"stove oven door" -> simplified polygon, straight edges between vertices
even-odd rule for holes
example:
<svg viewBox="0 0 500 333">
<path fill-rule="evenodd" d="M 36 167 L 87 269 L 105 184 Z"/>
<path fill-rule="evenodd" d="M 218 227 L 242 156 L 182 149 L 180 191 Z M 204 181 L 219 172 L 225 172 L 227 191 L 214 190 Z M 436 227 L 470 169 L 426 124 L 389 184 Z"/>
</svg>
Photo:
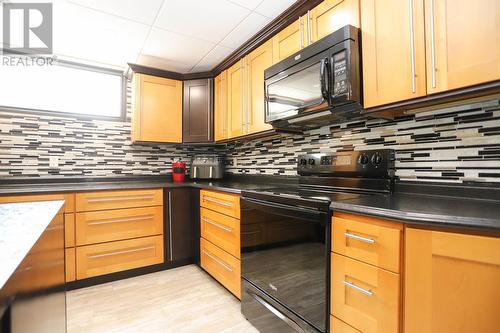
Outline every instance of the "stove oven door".
<svg viewBox="0 0 500 333">
<path fill-rule="evenodd" d="M 242 284 L 242 312 L 250 322 L 262 332 L 326 332 L 328 307 L 327 275 L 329 264 L 329 214 L 316 210 L 242 197 L 241 202 L 241 262 Z M 275 327 L 282 327 L 277 331 Z"/>
</svg>

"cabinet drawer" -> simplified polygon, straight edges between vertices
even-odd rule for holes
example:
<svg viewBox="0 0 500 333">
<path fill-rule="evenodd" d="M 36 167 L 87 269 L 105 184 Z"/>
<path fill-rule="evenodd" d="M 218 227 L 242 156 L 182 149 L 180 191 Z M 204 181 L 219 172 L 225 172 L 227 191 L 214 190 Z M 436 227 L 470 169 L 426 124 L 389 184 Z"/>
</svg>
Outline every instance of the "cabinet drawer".
<svg viewBox="0 0 500 333">
<path fill-rule="evenodd" d="M 113 209 L 128 208 L 163 205 L 163 193 L 162 189 L 153 189 L 151 190 L 138 190 L 116 191 L 103 191 L 99 192 L 77 193 L 76 196 L 76 212 L 92 211 Z"/>
<path fill-rule="evenodd" d="M 232 256 L 206 240 L 202 238 L 200 240 L 200 257 L 201 267 L 205 269 L 210 274 L 237 297 L 241 299 L 241 285 L 240 260 Z"/>
<path fill-rule="evenodd" d="M 357 330 L 331 315 L 330 316 L 330 332 L 335 333 L 359 333 L 361 332 Z"/>
<path fill-rule="evenodd" d="M 331 277 L 331 311 L 333 315 L 349 325 L 363 332 L 370 333 L 374 332 L 393 333 L 398 332 L 399 324 L 400 292 L 400 275 L 333 253 L 332 252 L 331 265 L 332 270 Z"/>
<path fill-rule="evenodd" d="M 205 208 L 201 208 L 200 218 L 201 232 L 201 236 L 235 257 L 239 259 L 240 257 L 240 220 L 215 212 Z"/>
<path fill-rule="evenodd" d="M 379 219 L 348 214 L 336 213 L 332 220 L 332 251 L 397 273 L 400 271 L 400 256 L 401 228 L 398 224 L 384 221 Z"/>
<path fill-rule="evenodd" d="M 200 206 L 207 208 L 226 215 L 239 219 L 240 217 L 240 199 L 239 195 L 217 192 L 204 190 L 200 190 Z"/>
<path fill-rule="evenodd" d="M 74 193 L 60 193 L 58 194 L 52 194 L 30 195 L 6 196 L 0 196 L 0 203 L 7 203 L 28 202 L 47 201 L 60 200 L 64 200 L 65 202 L 64 208 L 63 212 L 67 213 L 74 212 L 75 208 L 75 197 Z"/>
<path fill-rule="evenodd" d="M 148 236 L 163 234 L 163 206 L 156 206 L 154 207 L 149 207 L 90 212 L 80 213 L 76 213 L 76 246 L 85 245 Z"/>
<path fill-rule="evenodd" d="M 105 274 L 146 266 L 163 263 L 164 257 L 163 236 L 148 237 L 107 243 L 94 245 L 89 245 L 76 248 L 76 271 L 77 279 L 82 279 Z"/>
</svg>

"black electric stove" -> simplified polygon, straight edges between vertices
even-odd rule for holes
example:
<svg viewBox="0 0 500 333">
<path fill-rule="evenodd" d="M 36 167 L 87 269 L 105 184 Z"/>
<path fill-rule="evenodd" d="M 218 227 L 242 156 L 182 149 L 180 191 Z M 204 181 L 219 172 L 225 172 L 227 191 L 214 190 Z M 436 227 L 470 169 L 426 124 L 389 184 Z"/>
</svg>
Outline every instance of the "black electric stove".
<svg viewBox="0 0 500 333">
<path fill-rule="evenodd" d="M 243 191 L 241 198 L 241 262 L 242 288 L 242 313 L 261 332 L 283 333 L 288 332 L 328 332 L 330 251 L 330 235 L 331 213 L 329 208 L 332 201 L 350 200 L 364 196 L 386 194 L 392 191 L 394 179 L 394 153 L 390 150 L 372 150 L 343 152 L 324 154 L 312 154 L 299 156 L 297 164 L 299 179 L 298 185 L 290 186 L 284 185 L 262 191 Z"/>
</svg>

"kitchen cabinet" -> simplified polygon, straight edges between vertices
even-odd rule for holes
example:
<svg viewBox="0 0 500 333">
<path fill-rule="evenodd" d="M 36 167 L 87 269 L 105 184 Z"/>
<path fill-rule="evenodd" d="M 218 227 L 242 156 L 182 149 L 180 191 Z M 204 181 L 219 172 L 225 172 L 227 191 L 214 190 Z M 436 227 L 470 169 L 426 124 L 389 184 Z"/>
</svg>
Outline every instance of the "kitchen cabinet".
<svg viewBox="0 0 500 333">
<path fill-rule="evenodd" d="M 498 311 L 500 304 L 500 238 L 407 228 L 406 233 L 405 277 L 405 302 L 404 333 L 457 332 L 498 332 Z"/>
<path fill-rule="evenodd" d="M 341 332 L 375 332 L 399 333 L 401 309 L 401 286 L 400 263 L 403 228 L 402 224 L 381 219 L 345 213 L 335 212 L 332 221 L 331 285 L 331 322 Z"/>
<path fill-rule="evenodd" d="M 227 90 L 227 70 L 223 70 L 219 75 L 215 77 L 214 84 L 214 137 L 215 141 L 219 141 L 224 140 L 228 138 L 228 114 L 227 97 L 228 99 Z"/>
<path fill-rule="evenodd" d="M 227 87 L 228 133 L 228 138 L 234 138 L 244 134 L 244 126 L 246 122 L 243 115 L 244 111 L 244 102 L 246 99 L 244 85 L 245 80 L 244 73 L 244 60 L 242 59 L 227 70 Z"/>
<path fill-rule="evenodd" d="M 307 17 L 303 16 L 298 18 L 295 22 L 291 24 L 279 32 L 272 38 L 273 50 L 273 63 L 276 63 L 284 59 L 297 52 L 307 45 L 308 39 L 308 29 L 307 31 L 308 24 Z"/>
<path fill-rule="evenodd" d="M 241 285 L 240 238 L 240 199 L 239 195 L 221 192 L 206 190 L 200 190 L 199 196 L 200 224 L 200 266 L 211 275 L 237 297 L 241 299 Z"/>
<path fill-rule="evenodd" d="M 175 262 L 191 260 L 195 257 L 195 249 L 198 239 L 194 236 L 198 233 L 194 228 L 198 225 L 194 223 L 194 210 L 191 204 L 191 200 L 193 189 L 187 188 L 178 188 L 165 190 L 165 195 L 166 219 L 165 224 L 166 244 L 168 244 L 167 253 L 167 262 Z"/>
<path fill-rule="evenodd" d="M 247 115 L 248 125 L 246 134 L 251 134 L 272 129 L 270 124 L 265 123 L 265 107 L 264 84 L 264 70 L 271 66 L 273 62 L 273 47 L 272 40 L 269 40 L 253 51 L 246 57 L 247 71 L 247 98 L 248 102 L 247 107 Z"/>
<path fill-rule="evenodd" d="M 138 73 L 134 73 L 132 84 L 133 93 L 132 91 L 133 104 L 131 130 L 131 136 L 132 142 L 161 142 L 182 143 L 182 81 L 169 79 Z"/>
<path fill-rule="evenodd" d="M 346 25 L 352 25 L 356 27 L 360 27 L 360 13 L 359 4 L 360 0 L 325 0 L 312 9 L 309 13 L 309 27 L 307 30 L 310 35 L 308 45 L 341 28 Z"/>
<path fill-rule="evenodd" d="M 208 143 L 213 141 L 213 103 L 212 99 L 213 87 L 213 79 L 201 79 L 197 80 L 183 81 L 183 143 Z"/>
<path fill-rule="evenodd" d="M 419 97 L 426 95 L 426 76 L 424 24 L 423 20 L 424 10 L 422 1 L 378 0 L 362 0 L 361 6 L 362 46 L 363 74 L 364 107 L 368 108 L 376 106 Z"/>
<path fill-rule="evenodd" d="M 430 94 L 492 81 L 500 79 L 500 2 L 496 0 L 480 0 L 473 3 L 466 0 L 425 0 L 425 17 L 427 80 L 427 92 Z"/>
</svg>

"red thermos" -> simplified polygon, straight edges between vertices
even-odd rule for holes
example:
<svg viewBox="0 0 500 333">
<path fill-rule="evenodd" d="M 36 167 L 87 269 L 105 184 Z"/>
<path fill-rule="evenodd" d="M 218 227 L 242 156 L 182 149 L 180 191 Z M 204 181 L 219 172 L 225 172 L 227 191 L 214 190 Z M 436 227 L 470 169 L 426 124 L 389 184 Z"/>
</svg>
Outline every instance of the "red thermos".
<svg viewBox="0 0 500 333">
<path fill-rule="evenodd" d="M 172 176 L 173 182 L 184 182 L 186 169 L 186 164 L 179 160 L 172 163 Z"/>
</svg>

